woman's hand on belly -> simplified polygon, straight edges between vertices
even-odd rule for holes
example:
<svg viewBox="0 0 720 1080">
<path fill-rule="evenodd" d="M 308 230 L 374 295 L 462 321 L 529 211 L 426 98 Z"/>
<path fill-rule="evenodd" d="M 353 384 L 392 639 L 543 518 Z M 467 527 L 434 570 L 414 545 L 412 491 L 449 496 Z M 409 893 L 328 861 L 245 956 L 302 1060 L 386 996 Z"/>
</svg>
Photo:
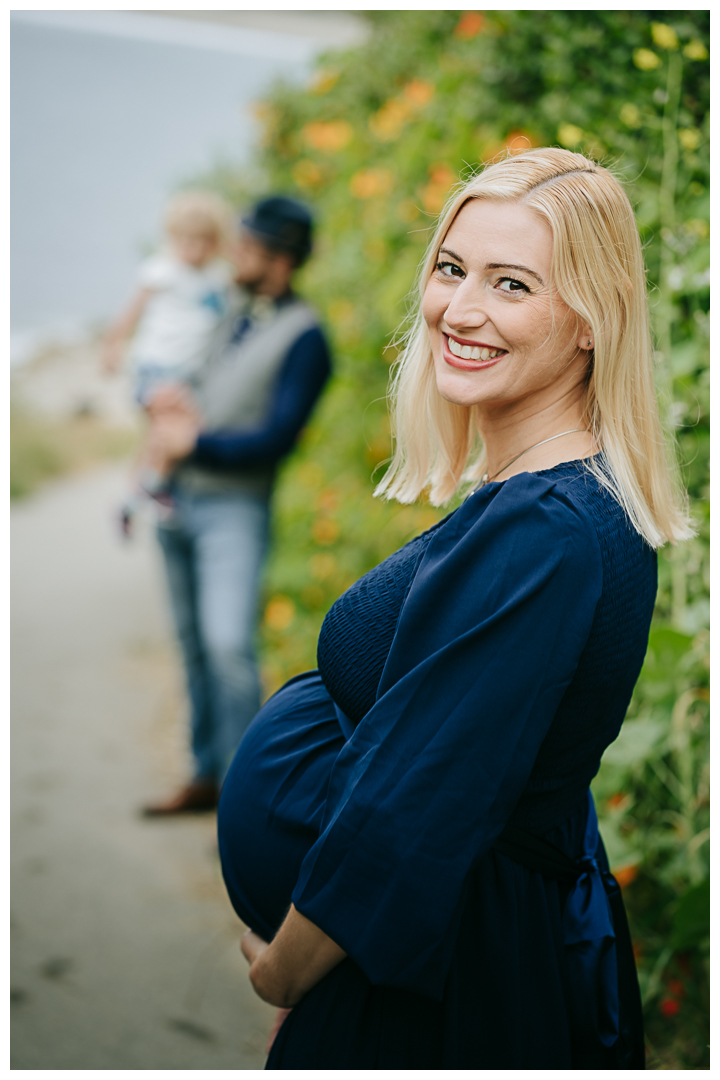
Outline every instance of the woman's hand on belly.
<svg viewBox="0 0 720 1080">
<path fill-rule="evenodd" d="M 255 991 L 264 1001 L 283 1009 L 289 1009 L 298 1004 L 308 991 L 347 955 L 341 948 L 318 927 L 292 907 L 272 942 L 268 944 L 250 930 L 242 937 L 241 948 L 250 965 L 249 977 Z"/>
</svg>

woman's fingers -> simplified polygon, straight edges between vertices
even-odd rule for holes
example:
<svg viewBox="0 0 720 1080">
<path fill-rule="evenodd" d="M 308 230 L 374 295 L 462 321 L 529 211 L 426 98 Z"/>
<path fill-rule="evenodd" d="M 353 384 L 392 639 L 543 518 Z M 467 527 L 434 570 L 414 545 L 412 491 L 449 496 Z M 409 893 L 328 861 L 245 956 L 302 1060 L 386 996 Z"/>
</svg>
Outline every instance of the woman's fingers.
<svg viewBox="0 0 720 1080">
<path fill-rule="evenodd" d="M 268 948 L 268 944 L 256 934 L 249 929 L 241 938 L 240 947 L 242 952 L 247 961 L 251 964 Z"/>
<path fill-rule="evenodd" d="M 266 1053 L 269 1054 L 276 1037 L 281 1027 L 291 1010 L 282 1008 L 277 1010 L 271 1031 L 270 1031 L 266 1047 Z"/>
</svg>

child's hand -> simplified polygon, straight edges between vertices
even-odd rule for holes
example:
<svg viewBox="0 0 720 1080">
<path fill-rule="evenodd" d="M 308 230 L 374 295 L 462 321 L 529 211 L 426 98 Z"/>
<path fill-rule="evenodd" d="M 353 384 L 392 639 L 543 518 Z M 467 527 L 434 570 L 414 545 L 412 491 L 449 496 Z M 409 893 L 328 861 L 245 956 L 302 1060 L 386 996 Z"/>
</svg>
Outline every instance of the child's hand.
<svg viewBox="0 0 720 1080">
<path fill-rule="evenodd" d="M 122 364 L 123 354 L 123 349 L 122 344 L 116 341 L 106 341 L 103 345 L 100 362 L 102 372 L 107 375 L 116 373 Z"/>
<path fill-rule="evenodd" d="M 197 411 L 191 394 L 186 387 L 178 383 L 169 383 L 158 386 L 144 404 L 149 416 L 154 419 L 162 414 L 173 412 L 196 415 Z"/>
</svg>

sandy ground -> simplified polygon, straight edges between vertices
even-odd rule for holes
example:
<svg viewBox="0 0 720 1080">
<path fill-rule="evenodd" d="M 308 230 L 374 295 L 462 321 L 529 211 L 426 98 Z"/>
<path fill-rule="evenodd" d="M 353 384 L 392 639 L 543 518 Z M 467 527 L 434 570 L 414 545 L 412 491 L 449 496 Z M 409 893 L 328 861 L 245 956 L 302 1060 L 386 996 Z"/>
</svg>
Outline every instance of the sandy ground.
<svg viewBox="0 0 720 1080">
<path fill-rule="evenodd" d="M 222 884 L 216 848 L 214 815 L 169 821 L 144 822 L 136 812 L 145 799 L 170 792 L 188 770 L 182 689 L 166 615 L 160 571 L 149 524 L 132 545 L 124 545 L 112 528 L 112 511 L 125 489 L 125 466 L 103 466 L 83 475 L 57 482 L 12 510 L 12 1067 L 16 1069 L 261 1069 L 264 1043 L 274 1012 L 252 994 L 238 945 L 242 927 L 230 907 Z"/>
</svg>

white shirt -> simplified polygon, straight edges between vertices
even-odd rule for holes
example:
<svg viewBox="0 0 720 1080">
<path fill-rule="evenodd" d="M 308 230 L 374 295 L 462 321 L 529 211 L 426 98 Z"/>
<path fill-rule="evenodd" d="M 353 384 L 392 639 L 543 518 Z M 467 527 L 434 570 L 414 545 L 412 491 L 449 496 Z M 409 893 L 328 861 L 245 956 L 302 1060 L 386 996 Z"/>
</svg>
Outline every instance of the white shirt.
<svg viewBox="0 0 720 1080">
<path fill-rule="evenodd" d="M 138 281 L 140 287 L 152 290 L 131 346 L 131 360 L 137 372 L 151 368 L 178 369 L 176 374 L 186 376 L 202 364 L 213 333 L 228 309 L 232 282 L 231 266 L 218 258 L 200 268 L 193 267 L 166 253 L 148 258 L 140 267 Z"/>
</svg>

